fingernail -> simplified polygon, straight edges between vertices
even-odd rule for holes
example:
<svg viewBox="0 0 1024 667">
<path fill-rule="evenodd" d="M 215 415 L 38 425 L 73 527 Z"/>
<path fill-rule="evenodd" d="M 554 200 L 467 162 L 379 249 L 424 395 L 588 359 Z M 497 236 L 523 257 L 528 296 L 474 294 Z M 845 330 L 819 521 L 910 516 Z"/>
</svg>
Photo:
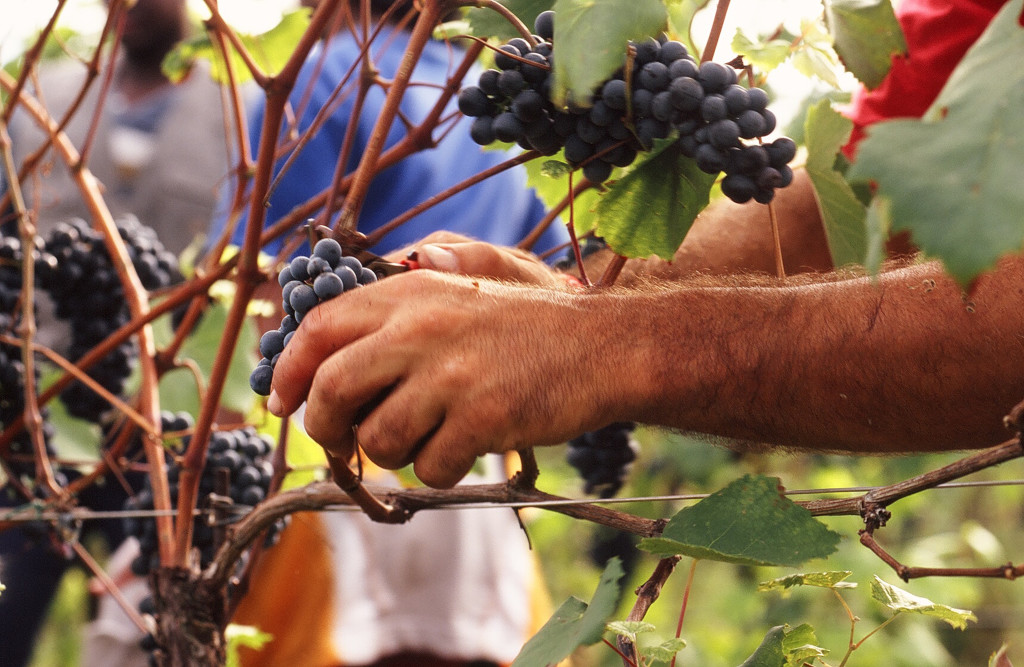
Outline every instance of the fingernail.
<svg viewBox="0 0 1024 667">
<path fill-rule="evenodd" d="M 420 260 L 421 266 L 425 257 L 428 268 L 432 268 L 443 271 L 452 272 L 457 272 L 459 269 L 459 263 L 455 254 L 449 250 L 439 246 L 427 244 L 419 248 Z"/>
<path fill-rule="evenodd" d="M 278 417 L 282 417 L 281 410 L 282 412 L 282 405 L 280 399 L 275 391 L 272 391 L 267 402 L 267 409 L 273 414 Z"/>
</svg>

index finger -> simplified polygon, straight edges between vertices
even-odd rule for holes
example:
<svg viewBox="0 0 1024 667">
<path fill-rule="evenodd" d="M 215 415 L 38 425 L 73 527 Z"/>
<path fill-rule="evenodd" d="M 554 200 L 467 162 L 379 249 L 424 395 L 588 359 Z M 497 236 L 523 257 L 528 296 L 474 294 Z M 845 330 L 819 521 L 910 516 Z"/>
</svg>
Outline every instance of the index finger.
<svg viewBox="0 0 1024 667">
<path fill-rule="evenodd" d="M 278 360 L 273 372 L 272 390 L 267 405 L 270 412 L 279 417 L 291 415 L 305 399 L 311 387 L 315 373 L 322 363 L 335 352 L 378 329 L 382 318 L 373 316 L 377 311 L 358 304 L 364 287 L 325 302 L 315 307 L 305 316 Z"/>
</svg>

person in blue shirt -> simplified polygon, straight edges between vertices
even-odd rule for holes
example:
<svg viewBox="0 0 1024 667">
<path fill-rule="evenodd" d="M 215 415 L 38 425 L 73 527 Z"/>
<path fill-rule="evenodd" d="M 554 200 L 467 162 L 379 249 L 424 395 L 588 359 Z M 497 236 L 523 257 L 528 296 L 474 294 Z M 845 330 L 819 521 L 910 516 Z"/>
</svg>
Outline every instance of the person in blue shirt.
<svg viewBox="0 0 1024 667">
<path fill-rule="evenodd" d="M 526 184 L 525 170 L 518 168 L 499 173 L 432 207 L 385 236 L 372 250 L 381 254 L 406 246 L 435 231 L 448 230 L 497 244 L 514 245 L 530 232 L 545 213 L 544 206 Z M 365 235 L 414 206 L 460 182 L 512 157 L 508 152 L 482 149 L 470 139 L 468 124 L 462 123 L 442 136 L 436 146 L 411 155 L 375 176 L 359 216 L 357 229 Z M 357 71 L 340 97 L 342 101 L 312 139 L 298 149 L 298 155 L 282 155 L 275 166 L 275 178 L 289 156 L 292 161 L 270 195 L 265 226 L 269 226 L 312 197 L 330 186 L 349 123 L 358 123 L 347 171 L 355 170 L 383 104 L 385 93 L 380 86 L 371 87 L 359 118 L 353 118 Z M 303 113 L 298 128 L 300 134 L 309 127 L 359 57 L 362 48 L 347 28 L 329 37 L 310 54 L 291 94 L 292 106 Z M 423 51 L 401 104 L 402 115 L 409 123 L 417 124 L 433 109 L 443 84 L 462 58 L 462 50 L 449 42 L 431 41 Z M 402 58 L 410 33 L 394 25 L 385 25 L 369 49 L 381 79 L 393 78 Z M 259 141 L 265 106 L 262 99 L 251 110 L 249 122 L 251 144 L 255 153 Z M 533 250 L 544 251 L 564 241 L 565 230 L 554 224 L 542 237 Z M 406 128 L 401 118 L 396 118 L 387 140 L 385 150 L 405 136 Z M 215 217 L 210 238 L 214 243 L 223 231 L 227 210 Z M 241 244 L 249 213 L 244 210 L 231 242 Z M 290 234 L 266 244 L 266 253 L 276 254 Z M 473 84 L 480 71 L 472 70 L 465 80 Z M 309 244 L 305 244 L 294 254 L 309 254 Z M 453 99 L 449 111 L 457 108 Z M 293 234 L 306 233 L 300 227 Z"/>
</svg>

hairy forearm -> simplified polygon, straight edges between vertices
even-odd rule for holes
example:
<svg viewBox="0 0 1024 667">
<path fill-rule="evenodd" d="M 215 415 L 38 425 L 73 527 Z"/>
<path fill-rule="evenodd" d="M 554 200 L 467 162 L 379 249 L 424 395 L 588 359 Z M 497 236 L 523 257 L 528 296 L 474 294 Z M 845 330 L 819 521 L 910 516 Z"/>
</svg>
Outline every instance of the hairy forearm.
<svg viewBox="0 0 1024 667">
<path fill-rule="evenodd" d="M 1006 439 L 1001 417 L 1024 396 L 1024 322 L 1019 313 L 1024 287 L 1024 259 L 1007 260 L 966 295 L 932 263 L 885 272 L 875 283 L 869 278 L 795 284 L 713 286 L 679 283 L 643 290 L 593 296 L 615 315 L 617 333 L 629 343 L 622 346 L 628 362 L 623 400 L 623 418 L 762 443 L 811 449 L 862 451 L 916 451 L 981 447 Z"/>
</svg>

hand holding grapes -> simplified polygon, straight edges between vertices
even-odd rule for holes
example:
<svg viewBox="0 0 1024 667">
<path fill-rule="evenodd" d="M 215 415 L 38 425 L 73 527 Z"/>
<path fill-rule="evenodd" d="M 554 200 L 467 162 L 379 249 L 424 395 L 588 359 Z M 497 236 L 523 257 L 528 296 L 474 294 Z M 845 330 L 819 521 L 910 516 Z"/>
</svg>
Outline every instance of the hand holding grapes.
<svg viewBox="0 0 1024 667">
<path fill-rule="evenodd" d="M 478 455 L 556 443 L 620 417 L 630 407 L 620 374 L 622 366 L 603 363 L 606 354 L 623 361 L 631 358 L 628 339 L 600 326 L 599 308 L 589 308 L 587 295 L 573 295 L 563 290 L 529 288 L 429 271 L 411 271 L 347 293 L 310 310 L 275 366 L 270 410 L 278 415 L 291 414 L 306 399 L 305 428 L 333 456 L 350 458 L 357 442 L 371 460 L 387 469 L 414 463 L 417 476 L 431 486 L 451 487 L 469 471 Z M 616 396 L 601 395 L 614 387 Z"/>
</svg>

